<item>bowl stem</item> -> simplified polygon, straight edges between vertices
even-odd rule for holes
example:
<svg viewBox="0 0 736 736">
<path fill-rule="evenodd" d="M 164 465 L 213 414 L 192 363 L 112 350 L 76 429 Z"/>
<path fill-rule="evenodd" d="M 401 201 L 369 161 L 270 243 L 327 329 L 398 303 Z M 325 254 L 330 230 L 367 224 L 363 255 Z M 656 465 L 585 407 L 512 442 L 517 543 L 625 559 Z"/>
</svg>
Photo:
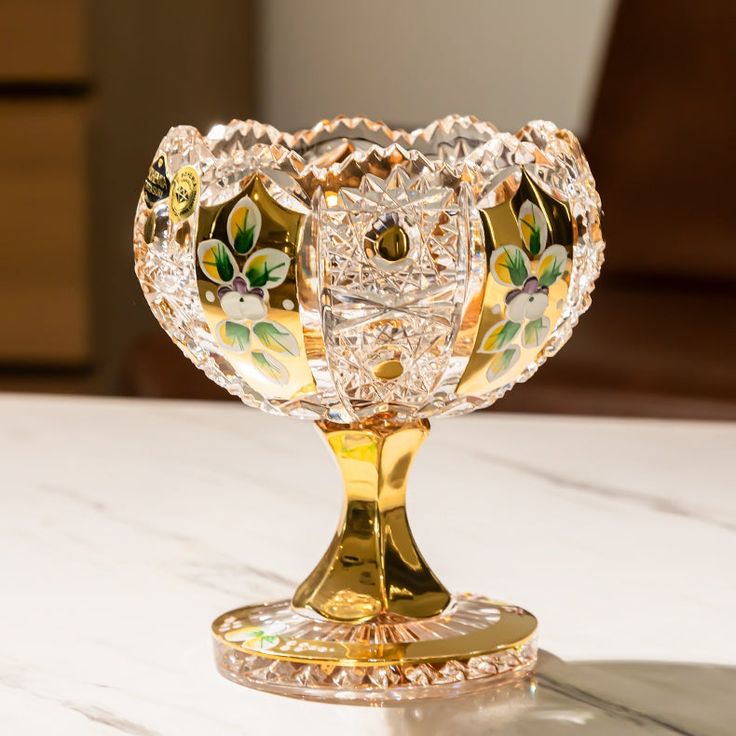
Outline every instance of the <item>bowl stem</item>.
<svg viewBox="0 0 736 736">
<path fill-rule="evenodd" d="M 357 623 L 385 614 L 416 618 L 427 618 L 441 613 L 450 602 L 450 595 L 426 563 L 417 547 L 408 523 L 405 506 L 407 477 L 413 458 L 429 432 L 429 421 L 418 420 L 399 425 L 382 420 L 343 425 L 320 421 L 316 424 L 335 456 L 344 481 L 345 497 L 342 516 L 333 541 L 317 567 L 298 588 L 291 603 L 297 609 L 307 609 L 330 621 Z"/>
</svg>

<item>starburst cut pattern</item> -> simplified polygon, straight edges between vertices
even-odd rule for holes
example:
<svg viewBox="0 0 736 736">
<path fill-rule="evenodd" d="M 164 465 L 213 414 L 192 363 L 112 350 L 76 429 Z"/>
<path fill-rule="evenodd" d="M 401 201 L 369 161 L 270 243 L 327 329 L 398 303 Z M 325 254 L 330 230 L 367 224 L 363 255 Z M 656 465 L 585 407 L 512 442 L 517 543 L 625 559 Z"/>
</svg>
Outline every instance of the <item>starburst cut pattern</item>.
<svg viewBox="0 0 736 736">
<path fill-rule="evenodd" d="M 373 413 L 375 404 L 398 413 L 421 407 L 434 390 L 449 359 L 449 347 L 454 339 L 465 294 L 467 251 L 466 240 L 468 209 L 461 184 L 457 189 L 439 186 L 438 177 L 430 171 L 413 177 L 401 168 L 394 168 L 385 181 L 367 174 L 358 188 L 342 188 L 333 207 L 321 198 L 316 211 L 318 245 L 324 264 L 321 288 L 326 302 L 323 314 L 327 356 L 339 393 L 357 416 Z M 401 225 L 409 241 L 409 255 L 390 267 L 367 254 L 363 237 L 383 217 Z M 393 354 L 400 365 L 394 381 L 377 380 L 374 369 L 384 354 Z"/>
</svg>

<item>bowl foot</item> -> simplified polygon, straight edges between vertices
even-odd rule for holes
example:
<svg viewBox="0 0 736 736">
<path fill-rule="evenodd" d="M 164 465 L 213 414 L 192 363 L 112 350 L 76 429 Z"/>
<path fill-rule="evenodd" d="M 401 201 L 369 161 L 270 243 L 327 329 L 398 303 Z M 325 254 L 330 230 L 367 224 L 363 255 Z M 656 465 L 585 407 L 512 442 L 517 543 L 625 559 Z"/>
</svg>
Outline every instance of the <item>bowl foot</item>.
<svg viewBox="0 0 736 736">
<path fill-rule="evenodd" d="M 213 622 L 216 664 L 221 674 L 238 684 L 287 696 L 320 701 L 365 704 L 387 704 L 422 698 L 455 696 L 490 686 L 524 687 L 524 678 L 533 670 L 537 657 L 535 635 L 537 623 L 533 615 L 522 609 L 478 596 L 460 595 L 454 597 L 446 610 L 432 618 L 417 619 L 388 615 L 378 616 L 363 623 L 343 623 L 309 615 L 292 607 L 289 601 L 246 607 L 223 614 Z"/>
</svg>

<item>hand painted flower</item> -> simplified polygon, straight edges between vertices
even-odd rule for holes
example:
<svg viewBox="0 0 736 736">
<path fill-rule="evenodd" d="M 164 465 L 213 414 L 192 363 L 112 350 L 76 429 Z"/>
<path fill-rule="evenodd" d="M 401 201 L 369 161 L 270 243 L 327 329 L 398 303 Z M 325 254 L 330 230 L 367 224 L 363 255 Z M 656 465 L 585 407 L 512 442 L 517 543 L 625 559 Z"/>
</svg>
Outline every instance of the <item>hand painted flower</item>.
<svg viewBox="0 0 736 736">
<path fill-rule="evenodd" d="M 291 258 L 282 251 L 272 248 L 262 248 L 255 250 L 261 226 L 261 216 L 259 210 L 249 197 L 243 197 L 233 208 L 227 221 L 227 230 L 230 247 L 218 239 L 205 240 L 198 245 L 198 260 L 202 270 L 209 280 L 220 285 L 217 292 L 222 310 L 227 318 L 215 325 L 214 334 L 220 345 L 232 353 L 249 353 L 252 364 L 262 376 L 272 382 L 286 384 L 289 379 L 288 369 L 271 353 L 299 354 L 299 345 L 293 334 L 283 325 L 275 321 L 265 319 L 268 314 L 269 290 L 282 284 L 287 276 Z M 241 270 L 233 252 L 240 256 L 250 253 Z M 263 350 L 254 350 L 253 336 L 263 346 Z"/>
<path fill-rule="evenodd" d="M 531 277 L 526 280 L 521 288 L 510 291 L 504 299 L 507 306 L 506 313 L 509 320 L 517 323 L 521 323 L 526 320 L 535 320 L 542 317 L 548 305 L 548 287 L 539 285 L 539 280 L 535 277 Z"/>
<path fill-rule="evenodd" d="M 519 213 L 519 228 L 522 239 L 527 249 L 535 258 L 533 267 L 528 257 L 522 248 L 512 244 L 501 246 L 494 251 L 490 264 L 491 275 L 499 284 L 511 288 L 505 299 L 507 318 L 517 323 L 541 318 L 547 308 L 549 287 L 563 275 L 567 264 L 567 252 L 563 245 L 547 245 L 548 228 L 541 209 L 527 200 L 521 207 Z"/>
<path fill-rule="evenodd" d="M 550 330 L 550 320 L 544 316 L 549 304 L 549 288 L 564 275 L 568 260 L 567 250 L 561 245 L 547 245 L 548 227 L 544 214 L 537 205 L 526 200 L 520 207 L 518 221 L 520 234 L 526 250 L 535 258 L 531 262 L 525 250 L 514 244 L 503 245 L 496 249 L 492 255 L 489 266 L 491 274 L 496 282 L 510 289 L 505 298 L 505 319 L 489 329 L 479 344 L 478 352 L 493 355 L 487 374 L 488 381 L 493 380 L 509 370 L 518 358 L 518 347 L 511 344 L 518 334 L 523 347 L 540 347 Z"/>
<path fill-rule="evenodd" d="M 250 290 L 246 281 L 242 276 L 236 276 L 231 285 L 221 286 L 218 290 L 218 294 L 222 308 L 228 318 L 236 320 L 259 320 L 266 316 L 267 312 L 265 293 L 263 289 L 257 288 Z"/>
</svg>

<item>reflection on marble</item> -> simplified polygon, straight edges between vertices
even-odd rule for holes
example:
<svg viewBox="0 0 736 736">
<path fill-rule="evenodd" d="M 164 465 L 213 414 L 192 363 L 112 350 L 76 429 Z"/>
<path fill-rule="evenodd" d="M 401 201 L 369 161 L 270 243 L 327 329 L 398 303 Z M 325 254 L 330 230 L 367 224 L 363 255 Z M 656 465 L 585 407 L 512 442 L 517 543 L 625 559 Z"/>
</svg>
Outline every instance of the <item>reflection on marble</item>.
<svg viewBox="0 0 736 736">
<path fill-rule="evenodd" d="M 436 422 L 412 473 L 409 503 L 415 534 L 434 570 L 455 590 L 471 590 L 518 602 L 539 615 L 541 645 L 567 662 L 544 657 L 533 698 L 492 696 L 490 691 L 466 698 L 379 709 L 306 703 L 241 689 L 217 676 L 212 661 L 208 624 L 217 614 L 245 603 L 285 597 L 312 568 L 333 533 L 341 502 L 338 474 L 309 424 L 271 417 L 233 405 L 4 396 L 0 402 L 0 734 L 212 736 L 348 733 L 352 736 L 383 734 L 681 734 L 717 736 L 735 733 L 736 638 L 729 634 L 736 607 L 736 499 L 733 476 L 736 425 L 485 415 Z"/>
</svg>

